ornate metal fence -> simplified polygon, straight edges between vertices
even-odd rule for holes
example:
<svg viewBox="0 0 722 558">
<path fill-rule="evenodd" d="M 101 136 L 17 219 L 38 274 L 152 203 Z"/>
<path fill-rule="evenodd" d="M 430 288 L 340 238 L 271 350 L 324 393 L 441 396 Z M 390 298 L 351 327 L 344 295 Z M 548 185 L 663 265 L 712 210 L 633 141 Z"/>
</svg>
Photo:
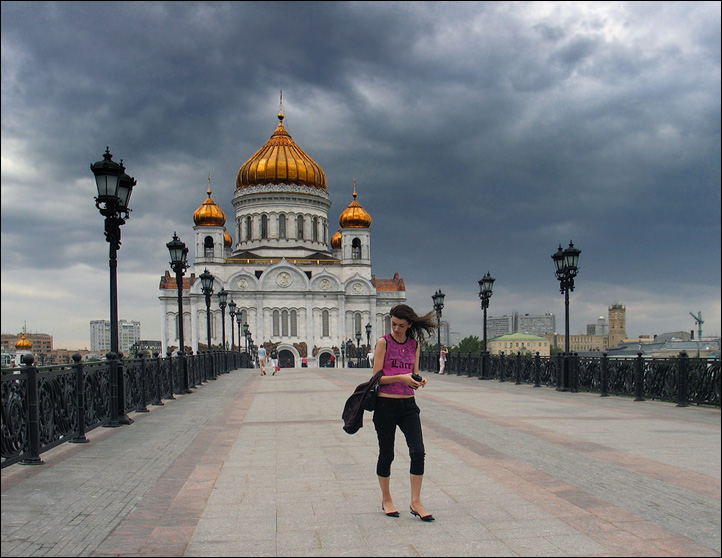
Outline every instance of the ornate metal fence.
<svg viewBox="0 0 722 558">
<path fill-rule="evenodd" d="M 112 415 L 111 400 L 111 360 L 83 364 L 80 354 L 73 356 L 74 364 L 36 367 L 32 355 L 24 355 L 25 367 L 3 369 L 0 391 L 2 400 L 1 447 L 2 467 L 21 462 L 25 464 L 41 464 L 40 454 L 64 442 L 79 443 L 87 442 L 86 432 L 110 423 Z M 130 411 L 147 412 L 147 405 L 163 405 L 163 399 L 174 399 L 174 393 L 179 393 L 182 385 L 182 363 L 180 357 L 168 355 L 164 358 L 156 356 L 120 360 L 125 399 L 119 403 L 119 415 Z M 243 364 L 241 352 L 214 352 L 185 356 L 193 387 L 239 367 Z"/>
<path fill-rule="evenodd" d="M 536 387 L 546 386 L 572 392 L 583 391 L 599 393 L 603 396 L 614 395 L 633 397 L 637 400 L 651 399 L 676 402 L 679 407 L 691 404 L 720 406 L 720 359 L 690 358 L 683 352 L 677 356 L 669 358 L 644 358 L 640 353 L 636 357 L 610 358 L 605 354 L 596 357 L 580 357 L 576 355 L 563 356 L 543 357 L 537 354 L 488 355 L 465 353 L 451 353 L 447 355 L 446 373 L 519 384 L 532 384 Z M 438 353 L 421 353 L 420 360 L 420 370 L 427 372 L 437 372 Z"/>
</svg>

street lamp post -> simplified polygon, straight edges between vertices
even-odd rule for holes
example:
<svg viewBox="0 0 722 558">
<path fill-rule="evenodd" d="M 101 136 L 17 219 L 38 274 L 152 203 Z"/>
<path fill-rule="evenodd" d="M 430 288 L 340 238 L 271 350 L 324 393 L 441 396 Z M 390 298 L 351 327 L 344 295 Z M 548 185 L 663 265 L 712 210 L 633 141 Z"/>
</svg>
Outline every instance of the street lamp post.
<svg viewBox="0 0 722 558">
<path fill-rule="evenodd" d="M 173 239 L 167 245 L 171 259 L 170 264 L 172 269 L 176 275 L 178 314 L 178 333 L 179 347 L 178 354 L 181 358 L 182 374 L 182 382 L 181 393 L 187 394 L 192 392 L 189 388 L 189 380 L 187 364 L 185 357 L 184 332 L 183 325 L 183 278 L 184 272 L 188 269 L 187 256 L 189 250 L 174 231 Z"/>
<path fill-rule="evenodd" d="M 218 292 L 219 305 L 222 315 L 222 348 L 225 352 L 227 349 L 225 329 L 225 309 L 227 305 L 227 300 L 228 292 L 223 288 Z"/>
<path fill-rule="evenodd" d="M 361 363 L 360 341 L 361 339 L 361 332 L 360 330 L 356 332 L 357 348 L 357 367 L 360 367 Z"/>
<path fill-rule="evenodd" d="M 213 357 L 211 353 L 211 297 L 213 293 L 213 287 L 214 277 L 206 268 L 200 277 L 202 287 L 201 290 L 205 296 L 207 324 L 207 342 L 208 344 L 207 349 L 210 359 L 210 369 L 211 367 L 210 379 L 216 379 L 214 371 L 213 361 Z"/>
<path fill-rule="evenodd" d="M 341 349 L 342 367 L 343 368 L 345 368 L 345 345 L 346 345 L 345 341 L 342 341 L 340 348 Z"/>
<path fill-rule="evenodd" d="M 557 252 L 551 256 L 555 264 L 556 269 L 555 274 L 560 283 L 560 292 L 565 295 L 565 351 L 563 357 L 563 367 L 560 391 L 567 391 L 569 388 L 569 356 L 570 351 L 569 328 L 569 292 L 574 290 L 574 279 L 578 272 L 578 262 L 581 251 L 575 247 L 570 240 L 569 247 L 563 250 L 560 244 Z M 571 391 L 576 391 L 574 386 Z"/>
<path fill-rule="evenodd" d="M 136 180 L 125 173 L 124 165 L 113 161 L 108 146 L 102 160 L 89 166 L 95 177 L 98 196 L 94 199 L 96 206 L 105 219 L 105 236 L 109 246 L 111 352 L 116 355 L 111 359 L 111 419 L 108 426 L 114 427 L 123 424 L 129 424 L 134 422 L 125 415 L 125 393 L 122 366 L 115 357 L 119 355 L 118 338 L 117 279 L 117 253 L 121 245 L 121 227 L 129 217 L 130 210 L 128 204 Z"/>
<path fill-rule="evenodd" d="M 437 365 L 437 372 L 440 372 L 441 358 L 441 346 L 440 337 L 441 329 L 440 327 L 442 314 L 442 310 L 444 306 L 444 300 L 445 294 L 439 288 L 432 297 L 434 310 L 435 310 L 437 318 L 437 332 L 438 336 L 437 345 L 438 356 Z"/>
<path fill-rule="evenodd" d="M 368 349 L 366 350 L 370 351 L 371 350 L 370 343 L 370 338 L 372 327 L 370 323 L 366 323 L 368 324 L 365 326 L 367 341 L 367 345 Z M 370 362 L 366 364 L 370 366 Z"/>
<path fill-rule="evenodd" d="M 481 300 L 481 307 L 483 310 L 483 350 L 482 355 L 480 379 L 485 379 L 487 370 L 488 359 L 487 334 L 487 310 L 489 306 L 489 300 L 492 295 L 493 284 L 495 280 L 488 271 L 487 273 L 482 279 L 478 281 L 479 287 L 479 296 Z"/>
<path fill-rule="evenodd" d="M 246 353 L 249 353 L 249 340 L 251 333 L 250 335 L 249 327 L 248 323 L 243 323 L 243 329 L 244 335 L 246 339 Z M 239 326 L 241 322 L 240 315 L 238 316 Z"/>
<path fill-rule="evenodd" d="M 234 334 L 235 330 L 234 325 L 234 320 L 236 309 L 236 304 L 232 299 L 228 305 L 229 309 L 230 321 L 230 325 L 232 341 L 231 346 L 231 351 L 235 351 L 235 338 Z M 240 336 L 239 338 L 239 345 L 240 343 Z"/>
</svg>

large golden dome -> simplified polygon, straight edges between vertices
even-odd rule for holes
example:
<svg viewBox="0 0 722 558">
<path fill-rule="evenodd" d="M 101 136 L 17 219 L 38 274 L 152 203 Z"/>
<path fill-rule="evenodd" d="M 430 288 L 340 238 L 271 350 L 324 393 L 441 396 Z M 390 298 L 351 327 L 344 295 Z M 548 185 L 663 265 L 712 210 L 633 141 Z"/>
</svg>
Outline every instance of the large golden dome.
<svg viewBox="0 0 722 558">
<path fill-rule="evenodd" d="M 196 226 L 224 226 L 226 221 L 225 213 L 221 209 L 211 198 L 211 191 L 209 187 L 207 191 L 208 197 L 198 209 L 194 212 L 193 217 Z"/>
<path fill-rule="evenodd" d="M 236 179 L 236 189 L 255 185 L 272 184 L 303 185 L 320 189 L 326 191 L 326 179 L 325 174 L 319 165 L 314 161 L 295 143 L 283 125 L 284 113 L 280 111 L 278 116 L 279 122 L 277 129 L 265 145 L 245 163 L 241 166 Z"/>
<path fill-rule="evenodd" d="M 27 339 L 24 333 L 23 333 L 20 338 L 15 344 L 15 348 L 19 350 L 28 350 L 32 349 L 33 345 L 31 341 Z"/>
<path fill-rule="evenodd" d="M 340 226 L 343 228 L 369 228 L 372 221 L 371 217 L 356 200 L 357 194 L 354 180 L 353 202 L 344 210 L 339 219 Z"/>
</svg>

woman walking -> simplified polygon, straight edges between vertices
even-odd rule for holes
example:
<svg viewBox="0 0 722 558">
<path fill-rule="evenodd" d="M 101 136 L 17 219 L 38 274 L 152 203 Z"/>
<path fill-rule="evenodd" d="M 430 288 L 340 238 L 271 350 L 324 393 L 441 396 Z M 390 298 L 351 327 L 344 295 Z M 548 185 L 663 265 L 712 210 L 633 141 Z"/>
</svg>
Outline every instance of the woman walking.
<svg viewBox="0 0 722 558">
<path fill-rule="evenodd" d="M 447 357 L 448 351 L 445 345 L 442 345 L 441 347 L 439 359 L 439 374 L 444 374 L 445 372 L 445 365 Z"/>
<path fill-rule="evenodd" d="M 376 470 L 382 494 L 381 508 L 387 516 L 398 517 L 399 513 L 394 505 L 390 490 L 391 464 L 394 458 L 394 445 L 397 425 L 404 435 L 409 449 L 411 494 L 410 503 L 410 513 L 424 521 L 433 521 L 434 517 L 426 510 L 421 501 L 421 491 L 424 472 L 425 454 L 419 408 L 415 403 L 414 391 L 428 382 L 418 375 L 420 347 L 425 333 L 431 333 L 437 326 L 432 312 L 420 318 L 409 305 L 401 304 L 391 309 L 391 333 L 385 335 L 377 340 L 374 356 L 374 374 L 384 371 L 379 383 L 373 419 L 379 443 L 379 452 Z"/>
</svg>

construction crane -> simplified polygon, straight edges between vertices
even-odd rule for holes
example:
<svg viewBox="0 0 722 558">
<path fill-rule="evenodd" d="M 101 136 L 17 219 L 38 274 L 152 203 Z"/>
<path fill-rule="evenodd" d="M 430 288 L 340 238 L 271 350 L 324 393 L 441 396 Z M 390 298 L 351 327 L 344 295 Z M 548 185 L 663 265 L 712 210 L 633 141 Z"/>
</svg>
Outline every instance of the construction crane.
<svg viewBox="0 0 722 558">
<path fill-rule="evenodd" d="M 690 312 L 690 314 L 695 320 L 698 326 L 698 341 L 702 341 L 702 325 L 704 322 L 701 311 L 699 311 L 697 316 L 694 313 Z"/>
</svg>

